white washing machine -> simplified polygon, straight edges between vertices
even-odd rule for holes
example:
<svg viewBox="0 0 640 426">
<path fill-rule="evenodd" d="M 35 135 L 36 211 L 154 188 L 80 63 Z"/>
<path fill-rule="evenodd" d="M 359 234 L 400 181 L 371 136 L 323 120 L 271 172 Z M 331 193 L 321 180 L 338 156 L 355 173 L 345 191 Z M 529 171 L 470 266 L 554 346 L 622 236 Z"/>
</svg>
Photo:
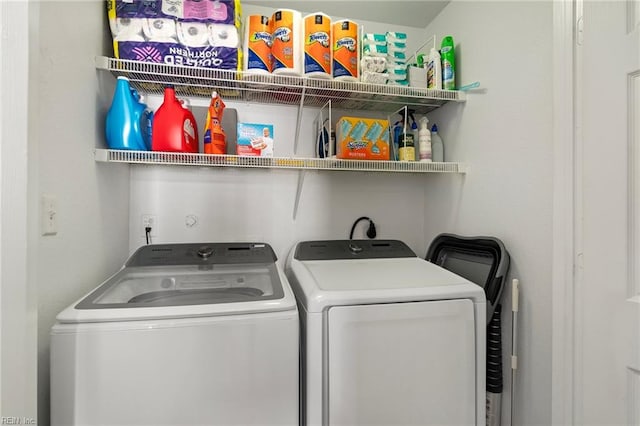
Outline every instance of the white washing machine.
<svg viewBox="0 0 640 426">
<path fill-rule="evenodd" d="M 285 270 L 297 299 L 301 316 L 302 344 L 301 362 L 303 382 L 302 397 L 302 417 L 305 425 L 485 425 L 485 364 L 486 304 L 483 288 L 438 266 L 419 258 L 403 242 L 390 240 L 343 240 L 337 241 L 310 241 L 297 244 L 289 255 Z"/>
<path fill-rule="evenodd" d="M 134 425 L 207 425 L 298 425 L 299 369 L 299 320 L 294 296 L 270 246 L 266 244 L 217 243 L 213 244 L 177 244 L 144 246 L 133 254 L 122 269 L 89 294 L 60 313 L 51 332 L 51 418 L 53 426 Z"/>
</svg>

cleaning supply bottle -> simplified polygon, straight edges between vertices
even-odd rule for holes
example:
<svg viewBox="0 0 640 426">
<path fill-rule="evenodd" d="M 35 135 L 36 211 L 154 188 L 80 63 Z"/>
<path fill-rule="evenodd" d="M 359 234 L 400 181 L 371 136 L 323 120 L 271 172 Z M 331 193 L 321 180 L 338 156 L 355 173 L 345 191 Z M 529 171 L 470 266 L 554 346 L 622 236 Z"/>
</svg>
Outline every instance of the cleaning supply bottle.
<svg viewBox="0 0 640 426">
<path fill-rule="evenodd" d="M 191 111 L 185 108 L 181 102 L 176 98 L 174 86 L 165 86 L 164 95 L 164 99 L 162 104 L 155 113 L 152 128 L 152 150 L 157 151 L 198 153 L 198 134 L 195 119 Z"/>
<path fill-rule="evenodd" d="M 444 162 L 444 149 L 443 142 L 441 138 L 438 133 L 438 129 L 436 124 L 433 124 L 431 131 L 431 142 L 432 158 L 433 162 Z"/>
<path fill-rule="evenodd" d="M 149 150 L 151 134 L 148 130 L 148 124 L 152 117 L 152 113 L 145 104 L 141 102 L 138 95 L 130 86 L 129 79 L 124 76 L 118 77 L 111 105 L 107 113 L 105 123 L 105 128 L 107 145 L 110 149 L 129 150 Z"/>
<path fill-rule="evenodd" d="M 204 153 L 209 154 L 227 154 L 226 143 L 226 136 L 221 124 L 225 105 L 218 93 L 213 91 L 209 108 L 208 109 L 203 140 L 204 142 Z"/>
<path fill-rule="evenodd" d="M 403 126 L 401 121 L 396 121 L 393 126 L 392 138 L 393 140 L 393 150 L 392 154 L 393 156 L 392 160 L 397 161 L 399 160 L 399 146 L 400 148 L 399 142 L 401 137 Z"/>
<path fill-rule="evenodd" d="M 414 146 L 414 161 L 418 161 L 419 159 L 419 154 L 418 150 L 415 149 L 415 145 L 418 140 L 419 140 L 419 133 L 418 126 L 414 117 L 413 113 L 412 112 L 410 116 L 411 118 L 411 132 L 413 136 Z"/>
<path fill-rule="evenodd" d="M 442 76 L 442 88 L 445 90 L 455 90 L 456 85 L 455 80 L 455 75 L 456 67 L 455 63 L 454 42 L 452 36 L 447 36 L 443 38 L 441 45 Z"/>
<path fill-rule="evenodd" d="M 146 96 L 142 94 L 138 94 L 138 91 L 133 90 L 134 97 L 138 97 L 138 100 L 140 104 L 144 105 L 146 109 L 142 117 L 141 124 L 143 131 L 143 139 L 145 144 L 146 150 L 152 150 L 152 135 L 153 113 L 147 106 Z"/>
<path fill-rule="evenodd" d="M 415 152 L 414 137 L 412 132 L 408 130 L 407 121 L 407 117 L 405 117 L 402 124 L 402 131 L 399 136 L 398 148 L 398 161 L 415 161 Z"/>
<path fill-rule="evenodd" d="M 419 140 L 418 138 L 419 148 L 419 152 L 420 162 L 431 162 L 432 158 L 431 135 L 428 126 L 428 118 L 425 116 L 420 119 Z"/>
<path fill-rule="evenodd" d="M 435 48 L 431 48 L 426 64 L 427 74 L 427 89 L 442 89 L 442 83 L 441 58 L 439 53 Z"/>
</svg>

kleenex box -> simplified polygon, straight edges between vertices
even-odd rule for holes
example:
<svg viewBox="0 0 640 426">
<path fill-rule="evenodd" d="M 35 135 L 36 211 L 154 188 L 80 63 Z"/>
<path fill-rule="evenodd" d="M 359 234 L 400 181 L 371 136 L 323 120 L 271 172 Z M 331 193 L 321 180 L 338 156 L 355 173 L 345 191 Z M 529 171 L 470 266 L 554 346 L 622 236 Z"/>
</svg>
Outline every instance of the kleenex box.
<svg viewBox="0 0 640 426">
<path fill-rule="evenodd" d="M 409 85 L 413 87 L 427 88 L 427 68 L 418 67 L 410 64 L 407 68 Z"/>
</svg>

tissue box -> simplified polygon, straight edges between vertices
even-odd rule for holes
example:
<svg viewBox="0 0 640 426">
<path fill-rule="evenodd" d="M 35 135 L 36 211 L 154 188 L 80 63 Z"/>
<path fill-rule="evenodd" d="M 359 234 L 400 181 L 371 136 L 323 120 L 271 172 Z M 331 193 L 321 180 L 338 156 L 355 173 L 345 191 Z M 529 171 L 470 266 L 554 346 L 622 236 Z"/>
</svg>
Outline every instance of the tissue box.
<svg viewBox="0 0 640 426">
<path fill-rule="evenodd" d="M 239 0 L 107 0 L 107 6 L 110 29 L 113 38 L 114 54 L 116 58 L 174 65 L 235 70 L 242 66 L 241 55 L 242 49 L 239 31 L 241 21 Z"/>
<path fill-rule="evenodd" d="M 408 79 L 410 87 L 414 87 L 427 88 L 427 70 L 428 69 L 411 65 L 407 68 L 408 72 Z"/>
<path fill-rule="evenodd" d="M 342 159 L 379 160 L 389 160 L 389 124 L 388 120 L 351 117 L 341 117 L 336 126 L 336 157 Z"/>
<path fill-rule="evenodd" d="M 238 123 L 237 128 L 237 155 L 244 156 L 273 157 L 274 138 L 274 126 L 271 124 L 245 123 Z"/>
</svg>

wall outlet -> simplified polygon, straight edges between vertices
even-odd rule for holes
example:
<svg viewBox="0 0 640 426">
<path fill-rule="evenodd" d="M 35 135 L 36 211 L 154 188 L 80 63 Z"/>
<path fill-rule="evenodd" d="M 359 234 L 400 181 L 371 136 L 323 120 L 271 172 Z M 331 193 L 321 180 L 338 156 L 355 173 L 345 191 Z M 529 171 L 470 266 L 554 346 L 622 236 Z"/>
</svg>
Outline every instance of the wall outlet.
<svg viewBox="0 0 640 426">
<path fill-rule="evenodd" d="M 146 228 L 149 227 L 151 228 L 150 236 L 155 238 L 158 234 L 158 220 L 156 215 L 148 214 L 142 214 L 142 220 L 141 235 L 146 237 Z"/>
</svg>

